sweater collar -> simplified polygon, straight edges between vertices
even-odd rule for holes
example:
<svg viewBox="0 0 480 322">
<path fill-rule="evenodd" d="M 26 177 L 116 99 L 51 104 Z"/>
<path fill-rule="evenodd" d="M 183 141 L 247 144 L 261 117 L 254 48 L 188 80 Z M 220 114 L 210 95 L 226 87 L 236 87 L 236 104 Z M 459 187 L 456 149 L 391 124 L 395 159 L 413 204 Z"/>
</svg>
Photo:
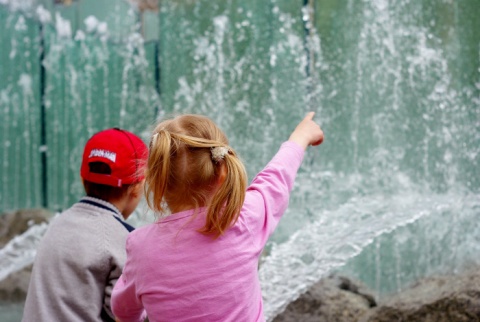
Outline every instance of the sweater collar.
<svg viewBox="0 0 480 322">
<path fill-rule="evenodd" d="M 107 201 L 92 197 L 88 196 L 85 196 L 78 202 L 88 204 L 109 211 L 115 216 L 123 220 L 123 217 L 118 209 L 114 205 Z"/>
</svg>

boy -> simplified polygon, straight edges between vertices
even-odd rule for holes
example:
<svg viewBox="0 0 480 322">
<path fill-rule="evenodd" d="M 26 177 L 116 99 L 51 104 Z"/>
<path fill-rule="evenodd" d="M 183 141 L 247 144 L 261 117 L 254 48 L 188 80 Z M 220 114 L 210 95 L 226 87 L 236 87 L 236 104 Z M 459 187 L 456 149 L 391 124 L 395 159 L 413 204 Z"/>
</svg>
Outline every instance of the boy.
<svg viewBox="0 0 480 322">
<path fill-rule="evenodd" d="M 143 194 L 143 186 L 144 178 L 143 169 L 148 156 L 148 149 L 141 139 L 130 132 L 116 128 L 100 131 L 89 139 L 85 146 L 80 173 L 87 197 L 83 198 L 52 221 L 37 251 L 24 310 L 23 321 L 115 321 L 110 308 L 110 298 L 113 287 L 121 273 L 126 260 L 125 243 L 127 235 L 134 228 L 124 222 L 136 208 Z"/>
</svg>

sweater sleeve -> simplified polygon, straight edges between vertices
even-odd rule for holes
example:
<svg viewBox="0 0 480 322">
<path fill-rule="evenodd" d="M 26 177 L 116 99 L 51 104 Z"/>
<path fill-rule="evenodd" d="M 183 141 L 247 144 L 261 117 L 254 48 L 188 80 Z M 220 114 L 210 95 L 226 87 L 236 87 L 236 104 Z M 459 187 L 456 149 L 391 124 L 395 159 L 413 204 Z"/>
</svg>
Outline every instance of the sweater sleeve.
<svg viewBox="0 0 480 322">
<path fill-rule="evenodd" d="M 115 265 L 111 271 L 110 272 L 108 278 L 106 286 L 105 284 L 104 294 L 104 298 L 103 309 L 107 315 L 108 314 L 113 320 L 112 314 L 111 303 L 111 297 L 113 288 L 121 274 L 121 268 L 119 265 Z"/>
<path fill-rule="evenodd" d="M 296 174 L 302 162 L 304 154 L 304 149 L 295 143 L 288 141 L 282 144 L 278 152 L 262 171 L 256 176 L 248 188 L 245 202 L 242 210 L 245 223 L 257 242 L 257 247 L 263 248 L 269 237 L 273 233 L 288 205 L 290 193 L 293 187 Z"/>
<path fill-rule="evenodd" d="M 137 293 L 136 287 L 133 278 L 133 269 L 135 265 L 133 265 L 134 260 L 132 258 L 131 254 L 130 239 L 131 235 L 130 234 L 126 241 L 127 260 L 122 274 L 116 283 L 113 289 L 111 299 L 111 305 L 112 311 L 117 319 L 123 322 L 131 322 L 144 321 L 146 314 L 144 310 L 143 305 Z"/>
</svg>

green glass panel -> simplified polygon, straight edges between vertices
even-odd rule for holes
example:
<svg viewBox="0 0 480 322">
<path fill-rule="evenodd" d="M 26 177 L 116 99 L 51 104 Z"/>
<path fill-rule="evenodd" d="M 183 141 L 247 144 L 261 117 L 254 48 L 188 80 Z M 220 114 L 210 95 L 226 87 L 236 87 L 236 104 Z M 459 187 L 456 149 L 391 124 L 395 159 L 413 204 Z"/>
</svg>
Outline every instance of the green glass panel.
<svg viewBox="0 0 480 322">
<path fill-rule="evenodd" d="M 87 34 L 84 39 L 76 40 L 59 38 L 52 29 L 46 33 L 47 54 L 44 64 L 46 68 L 47 78 L 46 96 L 48 128 L 47 136 L 48 154 L 48 185 L 49 207 L 53 209 L 63 209 L 83 195 L 83 188 L 80 181 L 79 172 L 83 148 L 88 137 L 103 129 L 111 127 L 120 127 L 141 135 L 152 122 L 155 112 L 158 108 L 158 99 L 154 84 L 155 80 L 150 68 L 153 62 L 147 61 L 143 44 L 140 38 L 133 38 L 123 43 L 112 43 Z"/>
<path fill-rule="evenodd" d="M 97 3 L 97 6 L 88 5 L 87 0 L 69 6 L 57 5 L 46 6 L 51 11 L 54 20 L 44 25 L 42 34 L 41 25 L 34 13 L 11 12 L 6 6 L 0 6 L 0 21 L 5 28 L 1 35 L 2 41 L 0 68 L 1 75 L 0 84 L 2 120 L 1 130 L 4 148 L 2 155 L 2 184 L 0 196 L 1 207 L 5 210 L 43 206 L 45 198 L 47 207 L 52 210 L 64 209 L 81 196 L 84 192 L 78 175 L 84 143 L 94 133 L 108 127 L 121 127 L 139 134 L 146 139 L 147 132 L 160 108 L 158 89 L 156 43 L 145 44 L 138 34 L 130 33 L 136 17 L 134 12 L 130 14 L 131 5 L 123 4 Z M 98 10 L 97 20 L 107 19 L 115 32 L 108 32 L 106 38 L 96 30 L 73 35 L 58 33 L 60 27 L 56 20 L 67 18 L 74 32 L 80 22 L 85 28 L 84 19 Z M 42 106 L 40 96 L 41 87 L 44 92 L 46 146 L 41 146 L 42 133 L 41 120 Z M 43 65 L 45 73 L 42 80 L 40 76 L 40 40 L 45 44 Z M 46 164 L 42 163 L 41 150 L 46 152 Z M 45 172 L 47 190 L 42 189 Z M 114 20 L 122 25 L 115 25 Z"/>
<path fill-rule="evenodd" d="M 57 4 L 58 5 L 41 4 L 49 10 L 52 15 L 54 22 L 59 17 L 68 21 L 74 36 L 78 30 L 93 32 L 102 35 L 107 34 L 110 39 L 120 40 L 128 36 L 133 32 L 140 32 L 140 17 L 138 12 L 126 1 L 96 0 L 81 0 L 73 2 L 69 5 Z M 104 24 L 99 28 L 99 24 Z"/>
<path fill-rule="evenodd" d="M 141 14 L 142 20 L 142 34 L 144 37 L 146 41 L 158 40 L 159 32 L 159 16 L 157 12 L 150 11 L 146 11 Z"/>
<path fill-rule="evenodd" d="M 0 160 L 1 177 L 0 198 L 0 210 L 4 211 L 22 208 L 37 207 L 42 203 L 41 187 L 40 126 L 39 77 L 39 28 L 37 24 L 21 14 L 9 12 L 4 6 L 0 6 L 0 24 L 2 31 L 0 35 L 0 108 L 1 117 L 0 130 L 2 149 Z"/>
</svg>

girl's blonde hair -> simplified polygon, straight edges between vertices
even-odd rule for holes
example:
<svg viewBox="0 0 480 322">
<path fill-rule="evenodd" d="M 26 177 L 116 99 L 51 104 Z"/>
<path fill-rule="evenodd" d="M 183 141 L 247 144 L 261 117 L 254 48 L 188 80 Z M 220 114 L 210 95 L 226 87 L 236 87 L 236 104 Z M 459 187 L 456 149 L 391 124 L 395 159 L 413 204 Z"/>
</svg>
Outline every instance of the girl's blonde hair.
<svg viewBox="0 0 480 322">
<path fill-rule="evenodd" d="M 204 116 L 188 114 L 164 121 L 156 126 L 150 144 L 150 151 L 146 169 L 145 186 L 145 195 L 149 207 L 158 212 L 165 213 L 165 202 L 170 209 L 190 207 L 197 209 L 201 207 L 207 207 L 207 212 L 205 226 L 198 231 L 217 238 L 236 222 L 245 198 L 247 182 L 247 176 L 244 166 L 232 148 L 228 146 L 228 141 L 225 135 L 212 120 Z M 227 153 L 220 159 L 213 160 L 211 148 L 220 147 L 226 148 Z M 226 179 L 218 186 L 219 178 L 222 172 L 222 167 L 226 167 Z"/>
</svg>

